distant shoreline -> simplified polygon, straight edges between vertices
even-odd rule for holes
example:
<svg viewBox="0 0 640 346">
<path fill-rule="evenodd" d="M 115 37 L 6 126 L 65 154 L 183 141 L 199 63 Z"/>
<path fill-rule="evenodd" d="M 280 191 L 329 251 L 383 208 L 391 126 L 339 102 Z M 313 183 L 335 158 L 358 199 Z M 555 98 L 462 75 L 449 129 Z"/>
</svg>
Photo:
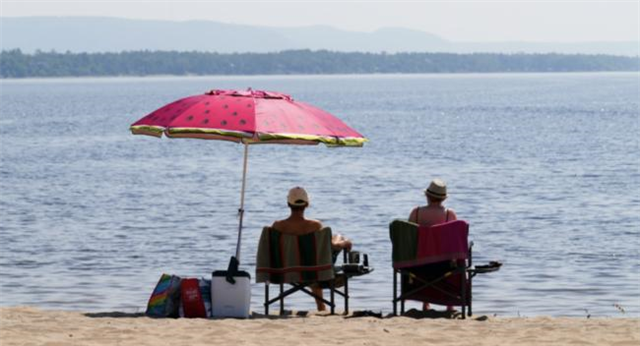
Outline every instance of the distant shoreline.
<svg viewBox="0 0 640 346">
<path fill-rule="evenodd" d="M 1 51 L 0 56 L 0 78 L 87 77 L 194 76 L 317 75 L 376 75 L 399 74 L 406 75 L 423 74 L 552 73 L 583 72 L 640 72 L 640 58 L 609 55 L 563 54 L 548 53 L 544 54 L 526 54 L 478 53 L 468 54 L 446 53 L 347 53 L 327 51 L 293 50 L 271 53 L 226 53 L 159 51 L 128 51 L 117 53 L 77 53 L 39 52 L 28 55 L 17 49 Z"/>
<path fill-rule="evenodd" d="M 486 73 L 474 72 L 444 73 L 396 73 L 374 74 L 369 73 L 357 74 L 264 74 L 242 75 L 159 75 L 145 75 L 141 76 L 131 75 L 75 76 L 60 76 L 44 77 L 36 76 L 32 77 L 12 78 L 0 77 L 0 83 L 25 82 L 35 82 L 39 81 L 44 82 L 82 82 L 93 81 L 98 82 L 111 80 L 116 81 L 134 80 L 143 81 L 168 80 L 209 79 L 226 79 L 230 80 L 271 78 L 290 79 L 321 78 L 362 78 L 366 79 L 403 78 L 424 78 L 428 77 L 437 78 L 465 78 L 502 77 L 506 78 L 517 77 L 530 78 L 548 76 L 588 76 L 601 75 L 620 76 L 639 75 L 640 71 L 577 71 L 573 72 L 484 72 Z"/>
<path fill-rule="evenodd" d="M 457 78 L 464 77 L 468 78 L 477 77 L 512 77 L 559 76 L 565 75 L 570 76 L 610 75 L 614 76 L 618 75 L 622 76 L 640 73 L 637 71 L 577 71 L 575 72 L 493 72 L 479 73 L 475 72 L 459 73 L 411 73 L 361 74 L 276 74 L 234 75 L 146 75 L 142 76 L 126 75 L 100 76 L 71 76 L 37 77 L 7 78 L 0 78 L 0 83 L 15 82 L 32 82 L 36 81 L 49 82 L 67 81 L 70 82 L 83 82 L 95 80 L 96 82 L 114 80 L 114 81 L 135 80 L 146 80 L 150 81 L 159 80 L 200 79 L 204 80 L 213 78 L 234 80 L 241 79 L 277 78 L 288 79 L 321 78 L 369 78 L 373 79 L 392 78 L 409 78 L 413 77 L 418 78 L 430 77 L 437 78 Z"/>
</svg>

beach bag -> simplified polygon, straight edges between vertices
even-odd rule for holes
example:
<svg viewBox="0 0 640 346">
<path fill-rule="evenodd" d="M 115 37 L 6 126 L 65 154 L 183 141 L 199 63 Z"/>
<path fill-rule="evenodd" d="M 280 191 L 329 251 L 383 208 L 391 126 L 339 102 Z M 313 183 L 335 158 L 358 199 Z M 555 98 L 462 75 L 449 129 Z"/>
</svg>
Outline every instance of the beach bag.
<svg viewBox="0 0 640 346">
<path fill-rule="evenodd" d="M 180 298 L 180 290 L 181 278 L 174 275 L 162 274 L 148 302 L 146 313 L 147 316 L 152 317 L 171 317 L 176 318 L 179 316 Z"/>
<path fill-rule="evenodd" d="M 180 291 L 181 300 L 180 313 L 180 317 L 195 318 L 206 318 L 211 316 L 210 299 L 210 282 L 206 282 L 206 280 L 193 278 L 181 280 Z M 209 301 L 209 309 L 207 309 L 207 301 Z"/>
<path fill-rule="evenodd" d="M 201 297 L 204 304 L 205 309 L 206 313 L 206 317 L 208 318 L 212 317 L 211 287 L 211 280 L 206 279 L 201 277 L 198 281 L 199 288 Z M 192 316 L 185 316 L 184 306 L 181 302 L 179 310 L 179 317 L 190 317 Z"/>
</svg>

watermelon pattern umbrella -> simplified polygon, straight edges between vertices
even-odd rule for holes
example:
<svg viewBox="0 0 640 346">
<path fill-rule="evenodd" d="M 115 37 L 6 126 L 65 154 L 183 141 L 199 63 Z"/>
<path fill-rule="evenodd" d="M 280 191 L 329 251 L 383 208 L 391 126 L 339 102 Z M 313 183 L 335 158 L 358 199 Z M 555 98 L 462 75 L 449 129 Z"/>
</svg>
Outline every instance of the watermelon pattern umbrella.
<svg viewBox="0 0 640 346">
<path fill-rule="evenodd" d="M 237 269 L 240 258 L 248 153 L 249 145 L 267 143 L 312 145 L 322 143 L 328 146 L 361 147 L 367 139 L 333 115 L 316 107 L 294 100 L 287 94 L 249 89 L 245 91 L 229 90 L 212 90 L 204 94 L 187 97 L 168 104 L 147 115 L 131 125 L 130 129 L 133 134 L 160 137 L 164 135 L 170 138 L 191 138 L 232 141 L 244 144 L 244 153 L 242 183 L 239 216 L 238 237 L 235 258 L 230 259 Z"/>
</svg>

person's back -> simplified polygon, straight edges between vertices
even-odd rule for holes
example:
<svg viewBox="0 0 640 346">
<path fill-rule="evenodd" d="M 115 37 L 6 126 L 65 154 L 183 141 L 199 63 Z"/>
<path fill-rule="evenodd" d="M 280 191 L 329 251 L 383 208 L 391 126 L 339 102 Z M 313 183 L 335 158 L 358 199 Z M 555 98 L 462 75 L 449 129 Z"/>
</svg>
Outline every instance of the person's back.
<svg viewBox="0 0 640 346">
<path fill-rule="evenodd" d="M 273 222 L 272 228 L 286 234 L 298 235 L 302 235 L 319 231 L 323 226 L 321 222 L 317 220 L 305 219 L 303 215 L 297 213 L 293 213 L 286 219 Z"/>
<path fill-rule="evenodd" d="M 453 209 L 445 208 L 441 202 L 430 202 L 429 205 L 416 207 L 410 214 L 409 221 L 416 223 L 422 226 L 431 226 L 457 220 L 457 215 Z"/>
<path fill-rule="evenodd" d="M 304 218 L 304 211 L 309 205 L 309 198 L 307 193 L 302 187 L 294 187 L 289 192 L 287 199 L 287 203 L 291 210 L 291 214 L 287 219 L 275 221 L 271 227 L 279 232 L 298 236 L 320 231 L 323 227 L 322 223 L 318 220 L 308 219 Z M 351 240 L 339 234 L 333 234 L 331 241 L 332 249 L 336 250 L 345 249 L 350 250 L 352 246 Z M 324 311 L 325 307 L 324 303 L 321 299 L 316 299 L 317 307 L 319 311 Z M 322 289 L 318 287 L 311 288 L 316 296 L 322 297 Z"/>
<path fill-rule="evenodd" d="M 409 217 L 409 221 L 416 223 L 422 226 L 431 226 L 451 221 L 457 220 L 457 215 L 453 209 L 445 208 L 443 204 L 444 200 L 447 198 L 446 183 L 439 179 L 434 179 L 425 191 L 427 202 L 427 206 L 418 206 L 412 210 Z"/>
</svg>

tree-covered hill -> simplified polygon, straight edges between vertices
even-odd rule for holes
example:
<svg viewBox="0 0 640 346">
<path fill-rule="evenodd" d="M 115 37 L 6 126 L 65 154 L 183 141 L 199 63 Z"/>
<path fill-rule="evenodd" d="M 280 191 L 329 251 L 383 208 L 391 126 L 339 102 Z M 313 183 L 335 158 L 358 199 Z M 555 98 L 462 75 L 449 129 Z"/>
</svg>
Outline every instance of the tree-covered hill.
<svg viewBox="0 0 640 346">
<path fill-rule="evenodd" d="M 38 52 L 26 55 L 18 49 L 0 52 L 0 78 L 87 76 L 136 76 L 159 75 L 214 75 L 333 74 L 414 73 L 450 73 L 533 72 L 625 71 L 639 71 L 640 58 L 602 55 L 525 54 L 500 54 L 486 53 L 464 54 L 442 53 L 348 53 L 327 51 L 293 50 L 271 53 L 237 53 L 227 54 L 200 52 L 154 51 L 129 51 L 118 53 L 76 53 Z"/>
</svg>

